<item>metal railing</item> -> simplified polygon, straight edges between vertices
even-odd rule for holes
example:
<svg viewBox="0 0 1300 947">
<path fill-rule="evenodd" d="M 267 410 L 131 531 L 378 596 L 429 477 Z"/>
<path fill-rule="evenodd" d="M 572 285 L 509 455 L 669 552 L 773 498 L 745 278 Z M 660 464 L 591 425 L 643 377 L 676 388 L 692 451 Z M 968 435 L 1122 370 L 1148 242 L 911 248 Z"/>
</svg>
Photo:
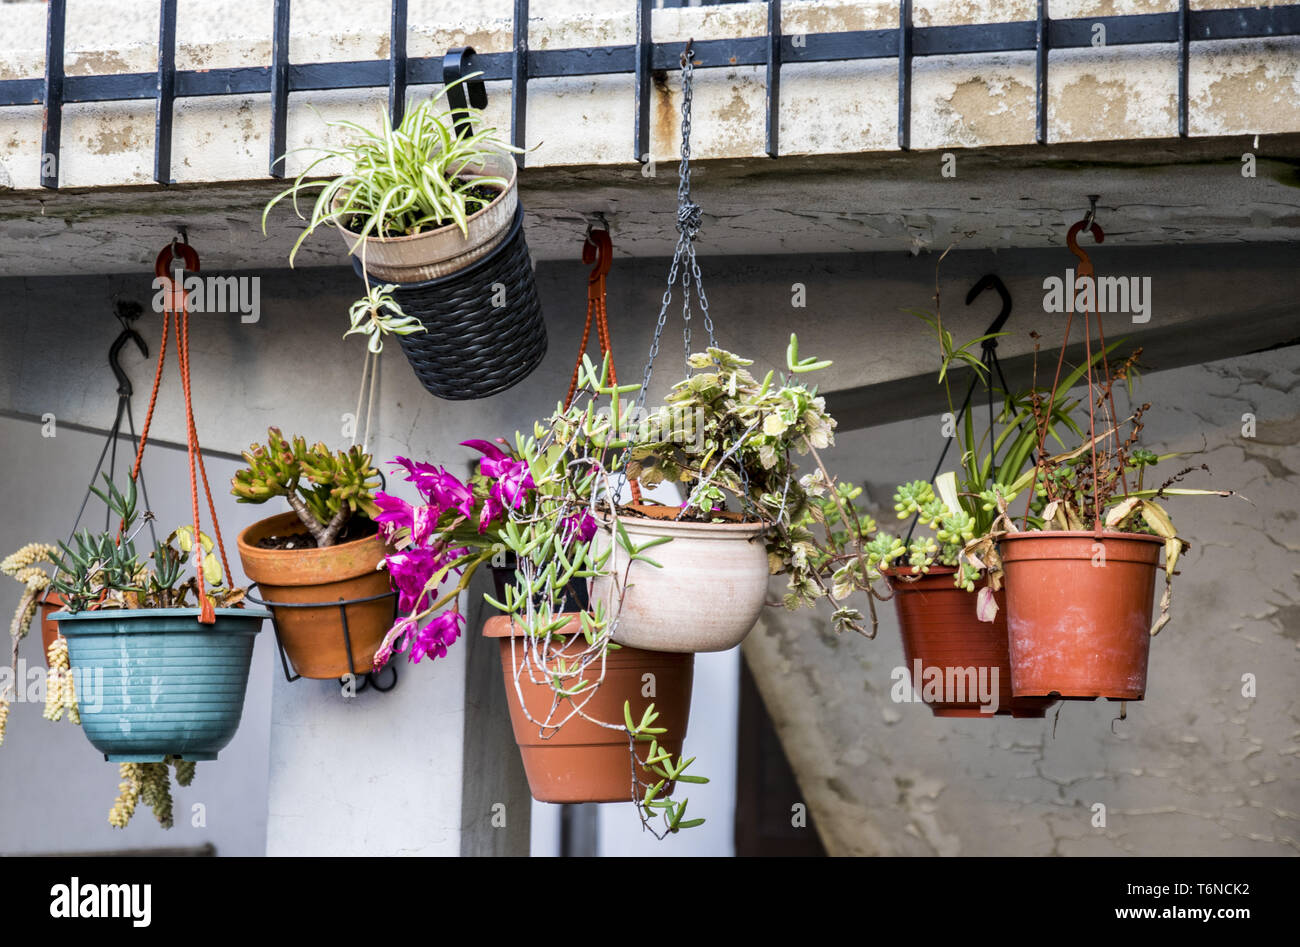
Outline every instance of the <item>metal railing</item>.
<svg viewBox="0 0 1300 947">
<path fill-rule="evenodd" d="M 1036 52 L 1036 142 L 1047 144 L 1049 51 L 1091 47 L 1097 25 L 1104 27 L 1107 47 L 1141 44 L 1176 44 L 1178 52 L 1178 135 L 1188 137 L 1188 62 L 1191 42 L 1300 36 L 1300 4 L 1263 8 L 1191 11 L 1187 0 L 1170 12 L 1051 20 L 1047 0 L 1037 0 L 1037 19 L 1013 22 L 917 27 L 912 24 L 912 0 L 899 0 L 897 28 L 795 35 L 781 33 L 781 0 L 769 0 L 766 35 L 695 42 L 697 68 L 766 67 L 765 154 L 779 155 L 780 78 L 782 65 L 896 59 L 898 74 L 898 145 L 910 149 L 912 65 L 916 58 L 984 53 Z M 271 66 L 191 70 L 175 69 L 176 0 L 161 0 L 157 72 L 77 76 L 64 75 L 66 0 L 47 0 L 46 69 L 42 78 L 0 80 L 0 107 L 37 104 L 44 106 L 40 184 L 57 189 L 62 112 L 64 104 L 124 100 L 155 100 L 154 181 L 170 184 L 173 108 L 176 98 L 267 93 L 271 95 L 270 176 L 283 177 L 278 160 L 285 153 L 288 96 L 292 92 L 386 87 L 394 122 L 403 114 L 407 86 L 444 83 L 445 57 L 407 57 L 407 0 L 391 0 L 391 50 L 387 60 L 308 63 L 289 62 L 290 0 L 274 0 Z M 512 143 L 524 148 L 528 81 L 532 78 L 630 74 L 635 84 L 633 161 L 649 161 L 651 83 L 654 72 L 676 69 L 683 42 L 651 42 L 652 0 L 626 0 L 637 5 L 635 45 L 533 50 L 529 43 L 529 0 L 514 0 L 512 51 L 479 53 L 466 46 L 448 52 L 462 69 L 481 71 L 483 80 L 510 80 Z"/>
</svg>

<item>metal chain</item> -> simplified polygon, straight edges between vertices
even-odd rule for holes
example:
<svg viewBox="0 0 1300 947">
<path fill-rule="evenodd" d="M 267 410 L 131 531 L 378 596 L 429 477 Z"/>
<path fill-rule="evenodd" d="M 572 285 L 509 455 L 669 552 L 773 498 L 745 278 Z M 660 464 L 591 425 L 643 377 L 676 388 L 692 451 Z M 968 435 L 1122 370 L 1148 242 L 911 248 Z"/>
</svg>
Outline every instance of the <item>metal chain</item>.
<svg viewBox="0 0 1300 947">
<path fill-rule="evenodd" d="M 676 226 L 679 233 L 671 266 L 637 400 L 638 408 L 643 406 L 649 387 L 674 288 L 680 273 L 682 292 L 683 340 L 688 374 L 691 351 L 691 293 L 693 285 L 711 347 L 716 346 L 713 325 L 694 248 L 694 242 L 702 223 L 701 207 L 690 199 L 690 141 L 693 94 L 694 52 L 692 40 L 681 56 L 683 97 L 681 108 L 681 130 L 682 136 L 679 172 L 677 219 Z"/>
</svg>

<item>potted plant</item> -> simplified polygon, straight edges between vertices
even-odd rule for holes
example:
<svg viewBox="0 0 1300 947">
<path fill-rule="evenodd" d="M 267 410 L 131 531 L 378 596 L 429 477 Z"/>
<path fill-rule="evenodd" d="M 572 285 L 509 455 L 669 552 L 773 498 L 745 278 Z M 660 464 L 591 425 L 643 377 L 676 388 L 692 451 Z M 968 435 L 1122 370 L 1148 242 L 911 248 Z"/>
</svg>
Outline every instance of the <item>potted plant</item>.
<svg viewBox="0 0 1300 947">
<path fill-rule="evenodd" d="M 1000 503 L 1015 499 L 1016 482 L 1031 465 L 1039 432 L 1032 391 L 1002 392 L 1003 405 L 994 420 L 990 390 L 990 427 L 977 437 L 969 395 L 961 413 L 955 409 L 950 383 L 953 367 L 962 364 L 975 373 L 975 381 L 991 386 L 990 365 L 972 353 L 972 349 L 1007 333 L 986 334 L 957 347 L 951 333 L 943 328 L 940 315 L 914 311 L 935 332 L 941 354 L 939 375 L 954 427 L 959 469 L 938 475 L 933 484 L 919 479 L 899 486 L 892 497 L 898 519 L 914 518 L 928 533 L 909 541 L 903 561 L 886 569 L 900 626 L 906 665 L 915 689 L 937 717 L 981 717 L 993 713 L 1018 717 L 1042 717 L 1052 700 L 1012 696 L 1003 589 L 991 585 L 982 564 L 962 554 L 966 547 L 990 532 Z M 1058 427 L 1082 435 L 1072 415 L 1079 402 L 1068 397 L 1069 390 L 1086 370 L 1086 365 L 1073 370 L 1049 402 L 1041 402 L 1037 409 L 1046 421 L 1047 434 L 1061 443 Z M 998 695 L 995 711 L 963 686 L 956 695 L 934 685 L 936 680 L 948 680 L 950 669 L 958 669 L 953 680 L 962 681 L 960 668 L 995 675 Z"/>
<path fill-rule="evenodd" d="M 591 510 L 611 456 L 617 452 L 610 415 L 598 415 L 586 397 L 615 391 L 606 385 L 608 361 L 600 372 L 587 360 L 582 368 L 582 396 L 509 446 L 504 440 L 463 442 L 482 454 L 477 474 L 463 482 L 442 468 L 398 457 L 395 462 L 420 496 L 416 503 L 379 493 L 381 528 L 399 550 L 387 559 L 399 597 L 399 617 L 376 658 L 376 668 L 398 651 L 409 651 L 411 661 L 443 656 L 464 627 L 457 600 L 481 566 L 512 553 L 515 566 L 486 600 L 503 614 L 486 621 L 483 634 L 498 640 L 513 724 L 533 796 L 550 802 L 606 802 L 635 799 L 643 822 L 654 829 L 651 816 L 663 814 L 662 834 L 698 825 L 702 820 L 684 818 L 686 803 L 670 799 L 675 783 L 705 781 L 685 772 L 691 761 L 679 755 L 688 721 L 693 655 L 657 654 L 614 644 L 609 636 L 612 618 L 599 602 L 584 610 L 577 588 L 599 572 L 607 558 L 594 555 L 590 545 L 597 526 Z"/>
<path fill-rule="evenodd" d="M 1014 492 L 1029 491 L 1024 514 L 1014 518 L 1003 499 L 993 529 L 970 546 L 971 555 L 988 566 L 991 586 L 1006 583 L 1006 607 L 1013 692 L 1018 697 L 1139 700 L 1145 696 L 1150 639 L 1169 621 L 1176 564 L 1189 544 L 1179 536 L 1160 500 L 1177 495 L 1231 496 L 1233 492 L 1175 487 L 1188 474 L 1205 466 L 1181 469 L 1152 488 L 1148 469 L 1176 454 L 1159 456 L 1136 445 L 1148 404 L 1137 405 L 1127 417 L 1118 417 L 1111 392 L 1116 382 L 1131 380 L 1140 349 L 1116 366 L 1104 365 L 1099 386 L 1089 382 L 1090 414 L 1099 420 L 1081 446 L 1052 456 L 1040 448 L 1037 463 L 1017 480 Z M 1162 548 L 1166 580 L 1158 617 L 1152 622 L 1154 588 Z M 1043 395 L 1035 389 L 1032 400 L 1041 444 L 1045 441 Z"/>
<path fill-rule="evenodd" d="M 367 335 L 371 352 L 381 351 L 384 335 L 395 335 L 422 384 L 436 396 L 452 399 L 480 398 L 505 390 L 532 372 L 546 351 L 546 334 L 522 226 L 513 153 L 520 151 L 500 138 L 494 128 L 482 127 L 482 114 L 472 107 L 453 108 L 440 101 L 448 90 L 477 77 L 477 73 L 448 85 L 434 98 L 410 104 L 395 127 L 384 109 L 374 129 L 343 121 L 325 123 L 344 132 L 348 139 L 338 148 L 322 148 L 289 188 L 272 198 L 263 212 L 263 231 L 270 211 L 280 200 L 315 194 L 311 214 L 289 257 L 291 266 L 304 239 L 322 225 L 332 225 L 343 234 L 367 290 L 351 310 L 349 332 Z M 333 179 L 309 180 L 318 165 L 332 159 L 344 167 Z"/>
<path fill-rule="evenodd" d="M 645 486 L 669 481 L 680 485 L 688 498 L 679 508 L 636 503 L 605 511 L 596 549 L 612 551 L 611 569 L 594 583 L 594 596 L 611 607 L 616 601 L 621 617 L 614 639 L 620 643 L 663 651 L 721 651 L 738 645 L 754 626 L 766 601 L 769 574 L 790 575 L 786 604 L 793 608 L 826 597 L 833 603 L 836 629 L 862 629 L 863 615 L 844 601 L 856 590 L 878 598 L 872 587 L 890 545 L 872 534 L 876 524 L 851 502 L 861 489 L 835 483 L 817 452 L 832 445 L 835 420 L 826 413 L 824 399 L 793 376 L 827 367 L 832 363 L 798 356 L 797 340 L 792 334 L 787 353 L 787 376 L 777 380 L 771 370 L 761 382 L 746 370 L 752 361 L 715 348 L 691 356 L 689 364 L 698 371 L 674 385 L 665 404 L 637 421 L 625 472 Z M 811 455 L 817 469 L 798 477 L 792 453 Z M 655 547 L 652 560 L 636 561 L 626 550 Z"/>
<path fill-rule="evenodd" d="M 224 585 L 225 577 L 209 537 L 183 526 L 154 547 L 151 566 L 139 557 L 133 541 L 138 529 L 134 480 L 124 495 L 109 481 L 105 492 L 96 490 L 122 524 L 119 530 L 96 534 L 83 530 L 61 547 L 53 583 L 65 601 L 65 610 L 54 614 L 67 645 L 70 664 L 82 679 L 93 674 L 101 697 L 94 708 L 82 707 L 82 727 L 91 743 L 113 761 L 134 763 L 163 762 L 175 756 L 189 761 L 214 759 L 233 736 L 239 724 L 255 635 L 267 611 L 243 607 L 243 590 Z M 185 579 L 188 564 L 197 562 L 199 571 Z"/>
<path fill-rule="evenodd" d="M 259 596 L 271 603 L 278 639 L 298 674 L 311 679 L 335 679 L 368 671 L 393 618 L 393 598 L 384 560 L 389 551 L 374 520 L 380 511 L 372 492 L 381 482 L 370 456 L 358 446 L 332 453 L 322 442 L 310 447 L 301 435 L 289 440 L 275 427 L 269 429 L 265 445 L 253 444 L 243 455 L 247 467 L 237 472 L 230 484 L 239 502 L 261 504 L 283 496 L 291 509 L 253 524 L 239 534 L 237 544 L 244 571 L 260 588 Z"/>
</svg>

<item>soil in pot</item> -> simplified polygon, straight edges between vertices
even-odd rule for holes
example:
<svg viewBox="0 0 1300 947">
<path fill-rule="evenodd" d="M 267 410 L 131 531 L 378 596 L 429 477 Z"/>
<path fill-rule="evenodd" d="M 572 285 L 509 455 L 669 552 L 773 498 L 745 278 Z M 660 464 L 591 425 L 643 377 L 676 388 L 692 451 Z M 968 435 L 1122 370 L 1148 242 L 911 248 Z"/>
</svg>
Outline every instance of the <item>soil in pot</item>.
<svg viewBox="0 0 1300 947">
<path fill-rule="evenodd" d="M 933 689 L 938 686 L 938 700 L 925 700 L 936 717 L 991 717 L 996 714 L 1016 717 L 1041 718 L 1054 701 L 1046 698 L 1014 698 L 1012 690 L 1004 591 L 994 593 L 999 610 L 994 622 L 981 622 L 976 615 L 976 595 L 953 585 L 954 568 L 933 565 L 928 573 L 915 576 L 908 568 L 890 569 L 885 573 L 892 589 L 902 637 L 905 662 L 915 695 L 934 696 Z M 992 705 L 993 680 L 996 673 L 997 711 L 986 713 L 981 707 Z M 931 668 L 937 668 L 941 677 L 935 682 Z M 922 671 L 920 678 L 915 674 L 918 660 Z M 933 682 L 927 692 L 927 677 Z M 988 700 L 981 698 L 980 686 Z"/>
<path fill-rule="evenodd" d="M 1163 541 L 1155 536 L 1127 533 L 1046 531 L 1012 533 L 998 541 L 1006 575 L 1007 615 L 1013 694 L 1018 697 L 1056 696 L 1081 699 L 1141 700 L 1145 695 L 1156 575 Z"/>
<path fill-rule="evenodd" d="M 238 547 L 245 574 L 259 585 L 258 597 L 269 602 L 301 605 L 317 603 L 320 607 L 272 607 L 279 640 L 296 672 L 309 679 L 338 679 L 353 671 L 361 675 L 371 670 L 376 651 L 393 622 L 395 606 L 387 571 L 379 567 L 390 550 L 367 520 L 348 525 L 353 536 L 326 548 L 318 548 L 292 511 L 257 522 L 238 535 Z M 385 595 L 377 600 L 340 606 L 337 601 L 367 598 Z M 346 611 L 348 640 L 344 636 L 343 611 Z M 346 641 L 351 641 L 351 665 Z"/>
<path fill-rule="evenodd" d="M 495 616 L 484 623 L 483 636 L 498 639 L 507 700 L 531 793 L 538 801 L 555 803 L 622 802 L 643 796 L 643 790 L 633 788 L 633 765 L 626 731 L 606 728 L 575 714 L 558 728 L 542 729 L 540 724 L 549 718 L 556 723 L 568 716 L 572 706 L 564 700 L 553 714 L 554 692 L 547 682 L 530 681 L 531 667 L 522 669 L 516 685 L 515 669 L 522 665 L 525 643 L 508 616 Z M 655 725 L 667 728 L 659 743 L 676 758 L 680 754 L 689 719 L 694 659 L 692 653 L 664 653 L 625 647 L 607 653 L 604 679 L 591 695 L 576 695 L 573 701 L 582 705 L 584 714 L 610 724 L 624 720 L 624 703 L 628 701 L 633 718 L 638 720 L 651 702 L 660 715 Z M 576 654 L 587 647 L 585 639 L 575 634 L 563 651 Z M 660 778 L 637 765 L 637 779 L 653 784 Z M 654 697 L 643 696 L 649 674 L 653 674 Z M 639 755 L 644 756 L 650 744 L 638 745 Z M 671 792 L 671 782 L 660 791 L 661 798 Z M 592 679 L 599 676 L 599 665 L 592 667 Z M 579 628 L 576 614 L 569 627 Z"/>
<path fill-rule="evenodd" d="M 640 504 L 628 508 L 638 516 L 621 517 L 621 522 L 633 544 L 641 545 L 654 538 L 669 537 L 672 541 L 655 546 L 646 552 L 660 567 L 637 561 L 628 566 L 626 553 L 617 543 L 610 558 L 611 574 L 594 580 L 593 597 L 606 603 L 607 614 L 620 614 L 613 639 L 620 644 L 659 651 L 682 652 L 724 651 L 738 645 L 755 625 L 766 602 L 769 571 L 762 523 L 738 522 L 723 514 L 715 514 L 726 521 L 705 523 L 676 520 L 677 508 Z M 608 547 L 612 534 L 607 527 L 598 531 L 592 545 L 597 553 Z"/>
</svg>

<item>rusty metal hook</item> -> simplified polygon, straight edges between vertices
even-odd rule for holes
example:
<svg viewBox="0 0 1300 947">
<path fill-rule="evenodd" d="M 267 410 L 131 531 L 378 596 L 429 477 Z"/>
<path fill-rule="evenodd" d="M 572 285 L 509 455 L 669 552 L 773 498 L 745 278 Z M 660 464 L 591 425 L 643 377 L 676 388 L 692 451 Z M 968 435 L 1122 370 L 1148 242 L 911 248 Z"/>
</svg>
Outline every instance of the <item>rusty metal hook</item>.
<svg viewBox="0 0 1300 947">
<path fill-rule="evenodd" d="M 1094 270 L 1089 256 L 1079 245 L 1077 241 L 1078 234 L 1087 228 L 1098 245 L 1104 241 L 1104 233 L 1098 224 L 1085 219 L 1078 222 L 1069 229 L 1066 240 L 1067 246 L 1081 261 L 1076 275 L 1094 275 Z"/>
<path fill-rule="evenodd" d="M 584 243 L 582 258 L 584 263 L 595 267 L 589 275 L 589 283 L 593 284 L 604 278 L 610 270 L 612 263 L 612 242 L 607 229 L 592 229 L 588 234 Z"/>
</svg>

